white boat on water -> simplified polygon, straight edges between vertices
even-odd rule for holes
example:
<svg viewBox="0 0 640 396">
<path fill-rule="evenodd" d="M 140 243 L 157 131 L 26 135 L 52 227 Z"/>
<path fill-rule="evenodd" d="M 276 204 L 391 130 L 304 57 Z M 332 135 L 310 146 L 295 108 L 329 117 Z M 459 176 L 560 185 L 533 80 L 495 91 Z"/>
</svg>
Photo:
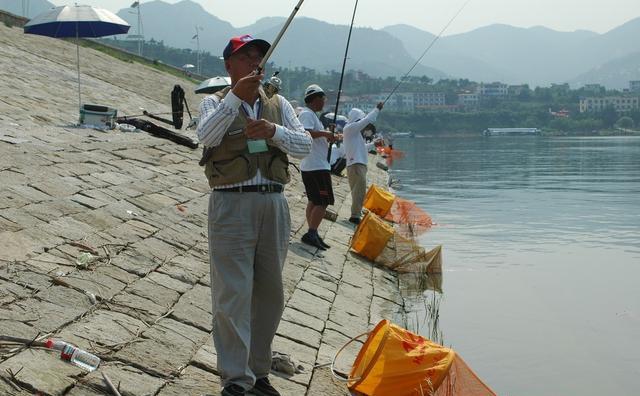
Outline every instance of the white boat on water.
<svg viewBox="0 0 640 396">
<path fill-rule="evenodd" d="M 406 132 L 395 132 L 391 133 L 391 136 L 394 138 L 413 138 L 415 137 L 415 133 L 412 131 L 408 131 Z"/>
<path fill-rule="evenodd" d="M 537 128 L 489 128 L 483 131 L 483 136 L 510 136 L 533 135 L 541 135 L 541 130 Z"/>
</svg>

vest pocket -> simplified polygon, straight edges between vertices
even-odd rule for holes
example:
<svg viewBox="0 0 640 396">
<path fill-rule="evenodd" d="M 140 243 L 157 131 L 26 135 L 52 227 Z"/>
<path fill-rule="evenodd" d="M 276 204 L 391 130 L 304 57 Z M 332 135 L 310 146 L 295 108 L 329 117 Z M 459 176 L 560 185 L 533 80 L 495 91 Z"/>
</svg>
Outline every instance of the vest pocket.
<svg viewBox="0 0 640 396">
<path fill-rule="evenodd" d="M 267 177 L 271 180 L 279 182 L 285 184 L 290 181 L 290 176 L 288 166 L 288 161 L 286 155 L 285 157 L 274 155 L 268 163 L 267 168 Z"/>
<path fill-rule="evenodd" d="M 212 162 L 210 167 L 208 167 L 209 171 L 207 176 L 211 183 L 217 185 L 230 184 L 246 180 L 251 177 L 251 165 L 249 160 L 244 156 L 239 156 L 229 160 Z"/>
<path fill-rule="evenodd" d="M 247 142 L 246 137 L 242 128 L 239 133 L 236 133 L 232 135 L 230 134 L 226 135 L 224 141 L 225 149 L 232 152 L 240 152 L 244 151 L 247 147 Z"/>
</svg>

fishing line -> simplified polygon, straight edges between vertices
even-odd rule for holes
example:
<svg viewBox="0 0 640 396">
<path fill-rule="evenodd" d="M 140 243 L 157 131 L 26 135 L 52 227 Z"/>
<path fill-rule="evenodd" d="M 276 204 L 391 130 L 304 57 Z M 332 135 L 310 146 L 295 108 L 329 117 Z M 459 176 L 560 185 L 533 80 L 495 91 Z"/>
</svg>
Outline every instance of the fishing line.
<svg viewBox="0 0 640 396">
<path fill-rule="evenodd" d="M 404 80 L 419 63 L 430 49 L 441 36 L 450 25 L 457 17 L 471 0 L 467 0 L 460 8 L 443 28 L 437 36 L 433 39 L 429 45 L 418 59 L 404 76 L 400 80 L 383 102 L 383 104 L 387 102 L 389 98 L 393 95 L 397 89 L 404 81 Z"/>
<path fill-rule="evenodd" d="M 335 134 L 335 128 L 337 120 L 338 114 L 338 110 L 342 89 L 344 75 L 350 42 L 353 27 L 357 9 L 358 4 L 358 0 L 356 0 L 355 3 L 351 22 L 348 35 L 341 73 L 337 95 L 336 103 L 334 113 L 333 121 L 334 129 L 331 133 Z M 327 161 L 331 164 L 331 156 L 332 146 L 330 143 L 328 150 L 327 157 Z"/>
</svg>

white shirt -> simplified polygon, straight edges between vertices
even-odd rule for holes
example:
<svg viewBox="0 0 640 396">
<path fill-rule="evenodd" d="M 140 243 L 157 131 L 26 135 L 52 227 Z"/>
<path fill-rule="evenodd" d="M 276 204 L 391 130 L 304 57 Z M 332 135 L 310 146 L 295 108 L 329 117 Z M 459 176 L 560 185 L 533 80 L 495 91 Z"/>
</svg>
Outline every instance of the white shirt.
<svg viewBox="0 0 640 396">
<path fill-rule="evenodd" d="M 330 166 L 327 160 L 328 146 L 327 138 L 321 137 L 319 138 L 313 138 L 313 141 L 310 153 L 301 161 L 300 166 L 301 171 L 330 170 Z M 305 106 L 298 117 L 304 128 L 309 131 L 324 131 L 324 127 L 314 111 Z"/>
<path fill-rule="evenodd" d="M 231 90 L 222 101 L 215 95 L 208 96 L 203 99 L 200 106 L 200 120 L 197 130 L 197 134 L 201 143 L 208 147 L 215 147 L 220 144 L 224 135 L 234 119 L 238 116 L 241 105 L 250 117 L 256 119 L 260 105 L 260 98 L 255 102 L 253 106 L 241 100 Z M 288 101 L 283 97 L 278 95 L 282 112 L 282 125 L 276 125 L 275 135 L 268 141 L 279 149 L 295 158 L 302 158 L 309 153 L 312 142 L 311 136 L 303 127 L 296 116 L 294 110 Z M 243 182 L 215 187 L 224 188 L 265 184 L 279 184 L 262 176 L 259 169 L 256 176 Z"/>
<path fill-rule="evenodd" d="M 335 164 L 337 160 L 345 156 L 344 143 L 339 146 L 335 145 L 337 144 L 332 144 L 331 158 L 330 161 L 331 165 Z"/>
<path fill-rule="evenodd" d="M 343 130 L 343 140 L 347 162 L 347 166 L 359 163 L 362 164 L 367 165 L 368 161 L 366 144 L 361 132 L 367 125 L 376 121 L 379 110 L 376 108 L 364 117 L 364 118 L 354 122 L 346 124 Z"/>
</svg>

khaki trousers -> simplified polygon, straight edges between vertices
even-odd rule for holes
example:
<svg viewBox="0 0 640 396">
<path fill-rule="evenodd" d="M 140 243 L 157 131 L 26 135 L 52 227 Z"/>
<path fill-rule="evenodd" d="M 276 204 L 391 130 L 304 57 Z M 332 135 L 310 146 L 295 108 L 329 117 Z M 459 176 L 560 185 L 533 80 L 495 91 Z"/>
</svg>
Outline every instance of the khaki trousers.
<svg viewBox="0 0 640 396">
<path fill-rule="evenodd" d="M 213 339 L 217 354 L 217 366 L 223 387 L 233 383 L 247 390 L 253 387 L 256 378 L 266 377 L 270 372 L 272 356 L 271 344 L 276 332 L 284 307 L 284 297 L 282 281 L 282 270 L 288 249 L 290 229 L 290 217 L 288 205 L 283 193 L 231 192 L 212 191 L 209 203 L 209 219 L 208 223 L 213 313 Z"/>
<path fill-rule="evenodd" d="M 367 187 L 366 175 L 367 171 L 367 166 L 363 164 L 358 163 L 347 166 L 347 174 L 352 198 L 351 213 L 351 217 L 355 217 L 360 218 Z"/>
</svg>

